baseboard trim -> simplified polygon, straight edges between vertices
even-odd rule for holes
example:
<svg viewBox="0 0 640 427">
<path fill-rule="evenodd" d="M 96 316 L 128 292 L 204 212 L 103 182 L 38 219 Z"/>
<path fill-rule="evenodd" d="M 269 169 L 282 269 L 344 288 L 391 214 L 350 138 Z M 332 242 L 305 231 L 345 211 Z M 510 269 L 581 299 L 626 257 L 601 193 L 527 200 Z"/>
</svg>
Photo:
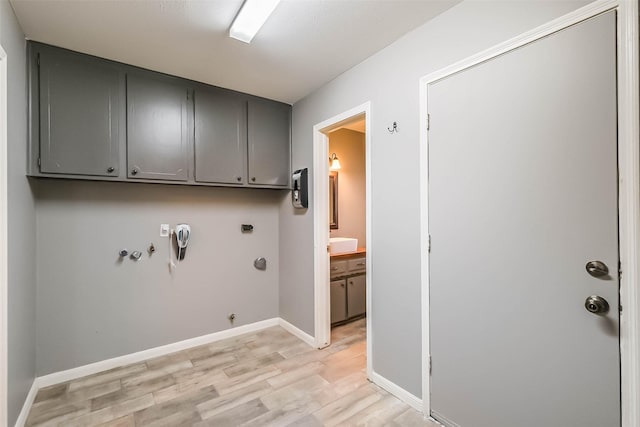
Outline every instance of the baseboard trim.
<svg viewBox="0 0 640 427">
<path fill-rule="evenodd" d="M 46 375 L 36 378 L 37 388 L 42 388 L 72 380 L 122 366 L 140 362 L 190 348 L 211 343 L 225 339 L 279 325 L 279 317 L 265 320 L 185 340 L 174 343 L 153 348 L 93 363 L 75 368 Z"/>
<path fill-rule="evenodd" d="M 418 411 L 422 413 L 423 411 L 423 404 L 422 400 L 386 378 L 375 372 L 372 372 L 370 378 L 372 382 L 389 392 Z"/>
<path fill-rule="evenodd" d="M 39 387 L 37 378 L 35 378 L 25 400 L 15 424 L 15 427 L 23 427 L 26 423 L 30 410 L 35 400 Z"/>
<path fill-rule="evenodd" d="M 437 417 L 437 421 L 434 417 L 430 417 L 444 427 L 460 427 L 460 425 L 451 420 L 450 420 L 445 416 L 437 412 L 432 410 L 432 415 Z"/>
<path fill-rule="evenodd" d="M 279 325 L 284 329 L 304 342 L 311 346 L 315 348 L 316 346 L 315 338 L 295 326 L 287 321 L 279 317 Z"/>
</svg>

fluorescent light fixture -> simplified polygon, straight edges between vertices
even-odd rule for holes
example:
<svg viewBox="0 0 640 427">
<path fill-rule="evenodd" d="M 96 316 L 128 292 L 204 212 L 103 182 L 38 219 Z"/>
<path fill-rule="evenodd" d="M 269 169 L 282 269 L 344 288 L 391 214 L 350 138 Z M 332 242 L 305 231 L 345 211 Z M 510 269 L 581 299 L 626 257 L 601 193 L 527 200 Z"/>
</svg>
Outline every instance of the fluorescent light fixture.
<svg viewBox="0 0 640 427">
<path fill-rule="evenodd" d="M 280 2 L 280 0 L 245 0 L 243 5 L 231 26 L 228 36 L 249 44 L 254 37 Z"/>
</svg>

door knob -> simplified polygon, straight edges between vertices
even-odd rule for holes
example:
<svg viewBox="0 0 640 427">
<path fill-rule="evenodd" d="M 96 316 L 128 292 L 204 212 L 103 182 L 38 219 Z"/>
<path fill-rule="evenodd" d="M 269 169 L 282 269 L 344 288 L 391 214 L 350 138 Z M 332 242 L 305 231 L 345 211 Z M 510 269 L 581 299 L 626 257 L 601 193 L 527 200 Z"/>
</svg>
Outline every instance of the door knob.
<svg viewBox="0 0 640 427">
<path fill-rule="evenodd" d="M 609 271 L 607 265 L 600 261 L 589 261 L 585 267 L 587 271 L 591 276 L 596 277 L 600 277 L 608 275 Z"/>
<path fill-rule="evenodd" d="M 587 298 L 585 302 L 585 306 L 586 310 L 593 314 L 602 315 L 606 314 L 609 310 L 609 304 L 605 299 L 600 296 L 592 295 Z"/>
</svg>

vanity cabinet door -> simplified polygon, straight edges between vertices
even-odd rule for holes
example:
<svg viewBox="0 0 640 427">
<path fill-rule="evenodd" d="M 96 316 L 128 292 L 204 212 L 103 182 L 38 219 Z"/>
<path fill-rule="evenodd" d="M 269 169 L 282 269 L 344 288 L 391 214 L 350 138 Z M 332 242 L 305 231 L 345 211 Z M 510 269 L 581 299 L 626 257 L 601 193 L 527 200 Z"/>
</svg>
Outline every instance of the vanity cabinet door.
<svg viewBox="0 0 640 427">
<path fill-rule="evenodd" d="M 348 269 L 348 265 L 346 260 L 342 260 L 338 261 L 331 260 L 330 263 L 330 275 L 332 279 L 339 276 L 344 276 L 346 273 Z"/>
<path fill-rule="evenodd" d="M 196 89 L 194 94 L 195 116 L 195 181 L 200 182 L 242 185 L 246 183 L 247 123 L 246 116 L 246 99 L 238 94 L 232 94 L 225 91 L 213 89 Z"/>
<path fill-rule="evenodd" d="M 45 173 L 118 177 L 120 138 L 120 115 L 125 105 L 121 96 L 121 73 L 109 63 L 85 56 L 54 50 L 43 49 L 39 53 L 39 70 L 40 172 Z"/>
<path fill-rule="evenodd" d="M 290 126 L 291 106 L 273 101 L 252 99 L 248 104 L 248 161 L 249 185 L 257 185 L 284 187 L 289 186 L 290 172 Z"/>
<path fill-rule="evenodd" d="M 366 313 L 366 275 L 351 276 L 347 280 L 347 301 L 348 305 L 347 312 L 348 317 L 354 317 Z"/>
<path fill-rule="evenodd" d="M 128 178 L 182 181 L 188 181 L 189 159 L 189 147 L 188 90 L 185 86 L 153 73 L 129 74 L 127 78 L 127 132 Z"/>
<path fill-rule="evenodd" d="M 345 279 L 330 281 L 330 305 L 331 309 L 330 311 L 331 323 L 339 322 L 347 319 L 347 311 L 346 288 L 346 281 Z"/>
</svg>

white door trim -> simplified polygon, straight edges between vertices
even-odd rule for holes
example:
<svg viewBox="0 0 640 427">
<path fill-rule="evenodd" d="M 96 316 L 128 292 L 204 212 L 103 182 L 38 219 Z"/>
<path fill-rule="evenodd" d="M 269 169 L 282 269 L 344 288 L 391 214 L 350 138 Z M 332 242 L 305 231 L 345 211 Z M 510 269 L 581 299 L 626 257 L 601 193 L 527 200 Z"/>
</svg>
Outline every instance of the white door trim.
<svg viewBox="0 0 640 427">
<path fill-rule="evenodd" d="M 317 124 L 313 128 L 313 193 L 312 202 L 314 206 L 314 271 L 315 343 L 317 348 L 322 348 L 330 345 L 330 304 L 329 281 L 329 257 L 327 249 L 329 242 L 328 195 L 328 179 L 318 179 L 329 176 L 328 144 L 329 139 L 326 133 L 357 116 L 365 114 L 366 196 L 366 235 L 367 245 L 366 268 L 366 292 L 367 376 L 371 377 L 372 368 L 371 299 L 371 283 L 373 270 L 371 264 L 372 245 L 371 230 L 371 124 L 371 102 L 366 102 Z"/>
<path fill-rule="evenodd" d="M 7 168 L 7 113 L 7 56 L 4 50 L 0 45 L 0 420 L 6 422 L 8 415 L 7 399 L 8 395 L 8 331 L 7 327 L 8 319 L 8 250 L 7 233 L 8 229 L 7 208 L 8 199 L 7 190 L 8 173 Z"/>
<path fill-rule="evenodd" d="M 515 49 L 609 10 L 617 10 L 618 123 L 619 211 L 620 257 L 622 268 L 622 275 L 620 283 L 620 302 L 623 308 L 620 319 L 621 385 L 621 403 L 622 427 L 635 427 L 640 425 L 640 232 L 640 133 L 638 121 L 640 114 L 638 64 L 639 56 L 638 5 L 636 0 L 598 0 L 586 6 L 514 38 L 421 78 L 419 84 L 420 98 L 420 182 L 421 246 L 421 278 L 423 377 L 422 395 L 424 413 L 430 415 L 429 336 L 429 260 L 428 199 L 428 143 L 427 120 L 428 107 L 427 86 L 443 78 Z"/>
</svg>

